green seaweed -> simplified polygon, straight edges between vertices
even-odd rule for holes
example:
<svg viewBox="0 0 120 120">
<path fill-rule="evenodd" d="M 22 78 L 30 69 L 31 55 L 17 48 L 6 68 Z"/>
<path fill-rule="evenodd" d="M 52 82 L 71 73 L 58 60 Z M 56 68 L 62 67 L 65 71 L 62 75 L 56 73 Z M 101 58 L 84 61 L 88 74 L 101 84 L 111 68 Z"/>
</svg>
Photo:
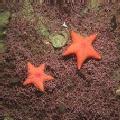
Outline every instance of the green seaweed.
<svg viewBox="0 0 120 120">
<path fill-rule="evenodd" d="M 4 12 L 0 12 L 0 29 L 4 28 L 9 22 L 10 14 L 10 12 L 8 11 L 2 11 Z"/>
<path fill-rule="evenodd" d="M 64 31 L 60 32 L 62 33 L 54 33 L 49 36 L 50 42 L 52 43 L 53 47 L 57 48 L 61 48 L 61 47 L 65 46 L 66 42 L 67 44 L 68 38 L 68 34 Z"/>
<path fill-rule="evenodd" d="M 1 12 L 0 13 L 0 53 L 4 53 L 6 48 L 5 47 L 4 38 L 6 34 L 7 23 L 8 24 L 9 23 L 10 13 L 9 11 L 3 11 Z"/>
<path fill-rule="evenodd" d="M 24 3 L 23 8 L 21 12 L 23 17 L 30 21 L 36 21 L 36 25 L 35 28 L 38 34 L 43 35 L 41 36 L 48 37 L 49 36 L 49 32 L 48 29 L 44 24 L 44 17 L 41 16 L 37 17 L 39 16 L 35 15 L 34 10 L 29 0 L 25 0 Z M 43 0 L 41 0 L 40 2 L 42 5 Z"/>
<path fill-rule="evenodd" d="M 4 42 L 0 42 L 0 53 L 4 53 L 6 49 L 5 47 L 5 43 Z"/>
<path fill-rule="evenodd" d="M 31 21 L 33 21 L 35 17 L 34 16 L 34 11 L 32 6 L 30 2 L 30 0 L 24 0 L 23 8 L 21 12 L 23 17 Z"/>
<path fill-rule="evenodd" d="M 0 39 L 3 39 L 5 37 L 6 33 L 7 24 L 9 23 L 10 13 L 9 11 L 4 11 L 0 12 Z"/>
<path fill-rule="evenodd" d="M 0 31 L 0 39 L 4 39 L 5 35 L 6 35 L 6 31 Z"/>
<path fill-rule="evenodd" d="M 99 10 L 100 2 L 100 0 L 89 0 L 88 4 L 88 8 L 92 10 Z"/>
<path fill-rule="evenodd" d="M 39 24 L 36 30 L 37 30 L 37 32 L 41 35 L 45 37 L 48 37 L 50 33 L 49 32 L 48 28 L 43 24 Z"/>
<path fill-rule="evenodd" d="M 59 34 L 54 34 L 54 33 L 50 35 L 50 33 L 48 27 L 44 24 L 45 20 L 44 22 L 45 18 L 42 16 L 38 16 L 34 14 L 34 11 L 32 6 L 29 0 L 25 0 L 24 3 L 22 12 L 23 16 L 29 20 L 35 20 L 36 22 L 35 31 L 36 29 L 37 33 L 44 37 L 48 39 L 50 39 L 50 41 L 55 48 L 59 48 L 65 45 L 67 41 L 67 37 L 65 36 L 69 36 L 65 33 Z"/>
<path fill-rule="evenodd" d="M 44 37 L 48 38 L 49 34 L 50 35 L 48 27 L 44 24 L 45 18 L 42 16 L 40 16 L 36 18 L 37 20 L 37 24 L 35 28 L 38 34 L 42 35 Z"/>
</svg>

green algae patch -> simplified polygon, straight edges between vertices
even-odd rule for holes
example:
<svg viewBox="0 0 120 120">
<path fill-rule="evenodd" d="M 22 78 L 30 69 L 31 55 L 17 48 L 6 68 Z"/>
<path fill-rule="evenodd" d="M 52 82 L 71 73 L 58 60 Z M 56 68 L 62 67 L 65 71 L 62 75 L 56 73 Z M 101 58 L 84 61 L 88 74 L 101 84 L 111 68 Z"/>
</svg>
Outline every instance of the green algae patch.
<svg viewBox="0 0 120 120">
<path fill-rule="evenodd" d="M 0 34 L 0 39 L 4 39 L 4 38 L 6 35 L 6 31 L 2 31 L 1 29 Z"/>
<path fill-rule="evenodd" d="M 0 42 L 0 53 L 4 53 L 6 49 L 5 47 L 5 43 L 4 42 Z"/>
<path fill-rule="evenodd" d="M 10 12 L 8 11 L 2 11 L 4 12 L 0 12 L 0 39 L 4 39 L 4 38 L 6 34 L 6 29 L 9 22 L 10 14 Z"/>
<path fill-rule="evenodd" d="M 9 11 L 2 11 L 4 12 L 0 12 L 0 27 L 3 27 L 1 28 L 5 27 L 7 27 L 5 26 L 9 23 L 10 13 Z"/>
<path fill-rule="evenodd" d="M 11 15 L 9 11 L 4 11 L 0 12 L 0 53 L 4 53 L 6 49 L 5 46 L 4 39 L 6 35 L 6 32 L 7 26 L 9 22 L 10 15 Z"/>
<path fill-rule="evenodd" d="M 66 42 L 67 44 L 68 38 L 68 33 L 64 31 L 60 32 L 62 33 L 54 33 L 49 36 L 50 42 L 52 43 L 53 47 L 57 48 L 61 48 L 61 47 L 65 46 Z"/>
<path fill-rule="evenodd" d="M 38 34 L 42 35 L 43 37 L 48 38 L 50 34 L 48 27 L 44 24 L 45 22 L 45 17 L 41 16 L 40 16 L 36 18 L 37 20 L 37 24 L 35 28 Z"/>
<path fill-rule="evenodd" d="M 45 37 L 48 37 L 49 35 L 49 31 L 47 27 L 44 23 L 44 17 L 43 16 L 39 16 L 35 15 L 34 10 L 29 0 L 25 0 L 23 6 L 21 13 L 20 12 L 21 16 L 22 16 L 29 21 L 34 22 L 36 22 L 35 31 L 36 29 L 37 33 Z"/>
<path fill-rule="evenodd" d="M 88 8 L 92 10 L 99 10 L 100 2 L 100 0 L 89 0 L 88 3 Z"/>
<path fill-rule="evenodd" d="M 21 12 L 22 16 L 28 20 L 33 21 L 35 17 L 34 16 L 34 11 L 32 6 L 30 2 L 30 0 L 24 0 L 24 2 L 23 7 Z"/>
<path fill-rule="evenodd" d="M 39 22 L 36 28 L 37 33 L 43 36 L 44 37 L 48 37 L 50 33 L 49 32 L 48 28 L 43 24 L 39 24 Z"/>
</svg>

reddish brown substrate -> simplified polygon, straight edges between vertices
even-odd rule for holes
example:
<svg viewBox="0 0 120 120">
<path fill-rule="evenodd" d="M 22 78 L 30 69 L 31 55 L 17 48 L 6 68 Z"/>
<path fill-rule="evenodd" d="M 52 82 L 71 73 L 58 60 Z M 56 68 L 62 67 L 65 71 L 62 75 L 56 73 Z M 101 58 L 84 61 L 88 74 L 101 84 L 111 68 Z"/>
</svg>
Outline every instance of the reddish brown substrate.
<svg viewBox="0 0 120 120">
<path fill-rule="evenodd" d="M 36 32 L 34 28 L 34 25 L 18 16 L 17 18 L 12 18 L 9 25 L 7 36 L 7 42 L 8 50 L 5 56 L 5 62 L 6 63 L 2 64 L 3 70 L 1 70 L 2 75 L 0 83 L 1 95 L 0 95 L 2 102 L 1 118 L 3 118 L 7 113 L 11 116 L 17 120 L 120 120 L 120 100 L 115 94 L 116 89 L 120 82 L 113 79 L 113 72 L 120 67 L 120 57 L 119 52 L 117 47 L 118 43 L 117 39 L 119 37 L 119 20 L 118 23 L 117 29 L 113 32 L 110 27 L 110 21 L 113 14 L 118 15 L 117 11 L 120 9 L 118 3 L 111 5 L 107 4 L 101 7 L 99 12 L 94 12 L 90 11 L 83 16 L 79 16 L 76 14 L 68 7 L 69 14 L 66 13 L 65 8 L 60 11 L 56 7 L 50 6 L 43 6 L 43 9 L 40 10 L 39 5 L 33 5 L 36 13 L 43 14 L 49 19 L 48 25 L 52 31 L 56 30 L 60 30 L 61 24 L 65 21 L 72 29 L 76 30 L 81 33 L 88 35 L 92 33 L 98 33 L 98 36 L 94 46 L 97 51 L 101 53 L 102 57 L 102 61 L 98 61 L 91 59 L 86 61 L 80 70 L 78 72 L 76 65 L 76 59 L 74 56 L 68 57 L 62 57 L 62 53 L 66 49 L 66 45 L 63 49 L 54 50 L 50 44 L 44 44 L 44 38 L 40 37 Z M 26 77 L 26 65 L 27 61 L 29 61 L 37 66 L 42 63 L 46 63 L 46 73 L 48 73 L 55 77 L 55 81 L 50 81 L 45 83 L 45 87 L 46 91 L 44 94 L 36 90 L 34 86 L 25 86 L 21 85 Z M 80 9 L 78 5 L 74 6 L 79 9 L 77 11 Z"/>
</svg>

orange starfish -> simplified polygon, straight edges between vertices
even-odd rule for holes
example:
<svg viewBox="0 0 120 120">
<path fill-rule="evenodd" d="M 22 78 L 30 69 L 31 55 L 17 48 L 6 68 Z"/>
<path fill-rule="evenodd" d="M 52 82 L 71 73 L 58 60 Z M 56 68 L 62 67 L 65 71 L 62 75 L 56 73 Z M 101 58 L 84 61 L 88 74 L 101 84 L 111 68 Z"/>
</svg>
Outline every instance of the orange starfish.
<svg viewBox="0 0 120 120">
<path fill-rule="evenodd" d="M 54 79 L 53 77 L 44 73 L 45 65 L 46 64 L 42 64 L 38 67 L 34 67 L 29 61 L 28 63 L 28 76 L 26 80 L 24 81 L 23 85 L 32 84 L 34 84 L 35 87 L 41 91 L 45 91 L 44 90 L 43 82 L 46 81 Z"/>
<path fill-rule="evenodd" d="M 88 37 L 85 37 L 81 36 L 73 31 L 71 33 L 72 40 L 73 42 L 67 49 L 63 54 L 65 56 L 72 54 L 75 54 L 77 58 L 77 65 L 78 69 L 80 69 L 83 63 L 87 58 L 91 58 L 92 56 L 92 58 L 101 59 L 101 57 L 99 53 L 95 51 L 92 45 L 92 44 L 95 40 L 96 38 L 96 34 L 93 34 Z"/>
</svg>

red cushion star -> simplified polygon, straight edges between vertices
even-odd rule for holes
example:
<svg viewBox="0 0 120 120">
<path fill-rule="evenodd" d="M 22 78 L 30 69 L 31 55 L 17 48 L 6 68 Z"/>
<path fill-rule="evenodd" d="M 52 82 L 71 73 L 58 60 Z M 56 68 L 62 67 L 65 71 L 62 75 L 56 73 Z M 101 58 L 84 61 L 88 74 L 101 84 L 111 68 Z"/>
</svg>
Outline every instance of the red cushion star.
<svg viewBox="0 0 120 120">
<path fill-rule="evenodd" d="M 96 38 L 96 34 L 93 34 L 88 37 L 85 37 L 81 36 L 73 31 L 71 33 L 72 40 L 73 42 L 67 49 L 63 54 L 65 56 L 72 54 L 75 54 L 77 58 L 77 65 L 78 69 L 80 69 L 84 61 L 88 58 L 92 58 L 101 59 L 101 57 L 99 53 L 95 51 L 92 45 L 92 44 L 95 40 Z"/>
<path fill-rule="evenodd" d="M 28 62 L 28 76 L 26 80 L 24 81 L 23 85 L 32 84 L 34 84 L 35 87 L 41 91 L 44 91 L 44 86 L 43 85 L 44 81 L 46 81 L 54 79 L 53 77 L 44 73 L 45 65 L 46 64 L 42 64 L 38 67 L 34 67 L 31 63 Z"/>
</svg>

